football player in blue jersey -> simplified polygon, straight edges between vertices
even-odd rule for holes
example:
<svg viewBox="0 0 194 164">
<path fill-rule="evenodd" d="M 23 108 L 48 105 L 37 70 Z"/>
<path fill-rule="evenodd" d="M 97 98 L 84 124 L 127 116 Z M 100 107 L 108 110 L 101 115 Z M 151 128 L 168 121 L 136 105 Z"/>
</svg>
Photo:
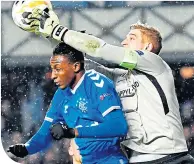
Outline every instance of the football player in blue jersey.
<svg viewBox="0 0 194 164">
<path fill-rule="evenodd" d="M 58 87 L 58 89 L 53 98 L 50 106 L 43 123 L 38 132 L 28 141 L 24 144 L 13 145 L 9 147 L 8 151 L 18 157 L 24 157 L 35 153 L 45 149 L 51 143 L 53 139 L 58 140 L 64 138 L 74 138 L 80 152 L 82 163 L 87 164 L 102 164 L 122 164 L 127 163 L 127 160 L 120 149 L 120 142 L 126 135 L 128 128 L 127 124 L 122 111 L 122 107 L 118 96 L 112 81 L 102 74 L 99 73 L 94 70 L 85 71 L 84 66 L 84 56 L 81 52 L 63 43 L 59 43 L 53 51 L 53 55 L 50 60 L 50 64 L 52 69 L 52 78 Z"/>
</svg>

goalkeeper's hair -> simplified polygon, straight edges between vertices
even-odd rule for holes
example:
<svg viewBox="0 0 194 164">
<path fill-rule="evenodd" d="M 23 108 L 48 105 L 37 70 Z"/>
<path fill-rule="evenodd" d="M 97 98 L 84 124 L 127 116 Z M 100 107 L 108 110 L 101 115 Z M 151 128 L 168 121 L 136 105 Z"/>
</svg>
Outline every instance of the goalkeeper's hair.
<svg viewBox="0 0 194 164">
<path fill-rule="evenodd" d="M 139 22 L 138 22 L 134 24 L 133 23 L 130 27 L 130 30 L 137 29 L 139 29 L 140 30 L 142 35 L 143 41 L 148 41 L 152 43 L 153 44 L 153 48 L 152 52 L 156 54 L 160 54 L 159 53 L 162 47 L 162 38 L 160 33 L 159 30 L 153 27 L 146 24 L 143 24 Z"/>
<path fill-rule="evenodd" d="M 83 53 L 68 45 L 63 42 L 59 43 L 54 49 L 53 52 L 53 56 L 61 55 L 66 57 L 69 61 L 71 63 L 80 62 L 80 69 L 83 70 L 84 68 L 84 57 Z"/>
</svg>

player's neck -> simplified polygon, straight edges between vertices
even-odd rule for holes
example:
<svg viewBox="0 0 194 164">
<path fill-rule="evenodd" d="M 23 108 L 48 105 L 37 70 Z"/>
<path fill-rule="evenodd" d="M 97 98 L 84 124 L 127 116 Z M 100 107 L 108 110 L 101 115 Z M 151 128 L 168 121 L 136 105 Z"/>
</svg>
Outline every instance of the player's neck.
<svg viewBox="0 0 194 164">
<path fill-rule="evenodd" d="M 85 72 L 85 70 L 81 71 L 80 72 L 76 74 L 75 79 L 73 80 L 71 85 L 70 86 L 71 89 L 75 89 L 74 88 L 79 81 L 81 79 Z"/>
</svg>

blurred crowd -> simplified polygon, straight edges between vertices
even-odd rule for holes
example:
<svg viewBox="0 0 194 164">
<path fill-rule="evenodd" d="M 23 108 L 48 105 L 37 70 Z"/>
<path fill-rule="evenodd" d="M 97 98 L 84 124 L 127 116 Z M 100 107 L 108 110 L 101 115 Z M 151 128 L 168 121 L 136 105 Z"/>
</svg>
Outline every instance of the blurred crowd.
<svg viewBox="0 0 194 164">
<path fill-rule="evenodd" d="M 2 68 L 1 80 L 2 84 L 1 97 L 1 125 L 2 143 L 5 150 L 7 149 L 9 145 L 20 143 L 24 143 L 32 137 L 42 124 L 45 115 L 51 100 L 56 88 L 51 79 L 50 78 L 50 72 L 44 67 L 33 68 L 29 67 L 6 68 Z M 8 154 L 13 160 L 23 164 L 54 164 L 52 163 L 61 164 L 71 164 L 72 160 L 68 153 L 69 143 L 70 141 L 66 139 L 53 143 L 49 149 L 31 156 L 29 156 L 23 159 L 16 158 L 10 154 Z"/>
<path fill-rule="evenodd" d="M 31 138 L 34 133 L 38 130 L 42 123 L 47 110 L 53 95 L 56 89 L 57 89 L 51 79 L 51 74 L 49 68 L 45 66 L 39 67 L 26 67 L 22 66 L 13 68 L 4 66 L 3 65 L 1 75 L 1 125 L 2 143 L 5 150 L 7 149 L 9 145 L 20 143 L 24 143 Z M 177 94 L 180 105 L 180 109 L 184 130 L 185 136 L 187 140 L 188 146 L 192 155 L 194 155 L 194 86 L 194 80 L 193 75 L 188 76 L 188 67 L 183 67 L 183 65 L 174 64 L 170 64 L 175 78 L 175 85 L 177 90 Z M 39 153 L 27 157 L 23 159 L 16 158 L 10 154 L 8 154 L 12 159 L 21 163 L 26 164 L 61 164 L 59 163 L 68 164 L 72 164 L 72 159 L 68 152 L 70 140 L 66 139 L 60 141 L 54 142 L 52 146 L 48 149 Z"/>
</svg>

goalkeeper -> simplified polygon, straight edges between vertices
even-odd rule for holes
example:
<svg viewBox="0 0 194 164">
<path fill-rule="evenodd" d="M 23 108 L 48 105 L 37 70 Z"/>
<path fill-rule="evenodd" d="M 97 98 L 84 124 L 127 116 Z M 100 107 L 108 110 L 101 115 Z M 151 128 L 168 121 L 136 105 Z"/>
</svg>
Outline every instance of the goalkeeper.
<svg viewBox="0 0 194 164">
<path fill-rule="evenodd" d="M 193 158 L 189 155 L 183 131 L 179 110 L 179 105 L 177 100 L 172 72 L 170 68 L 164 60 L 158 55 L 162 47 L 162 39 L 160 33 L 155 28 L 142 24 L 135 24 L 130 26 L 130 31 L 126 38 L 122 43 L 123 47 L 113 46 L 94 36 L 89 35 L 70 30 L 67 27 L 60 25 L 57 17 L 55 13 L 46 9 L 42 12 L 37 10 L 31 16 L 32 19 L 36 18 L 40 21 L 38 30 L 44 37 L 51 37 L 59 41 L 62 41 L 78 50 L 96 58 L 100 58 L 118 65 L 128 70 L 120 69 L 114 69 L 112 70 L 103 68 L 110 71 L 114 76 L 115 85 L 123 106 L 125 115 L 128 123 L 129 129 L 127 139 L 122 142 L 122 148 L 128 158 L 130 163 L 152 163 L 156 164 L 161 163 L 169 164 L 188 163 L 194 163 Z"/>
<path fill-rule="evenodd" d="M 58 87 L 59 87 L 54 96 L 43 123 L 39 130 L 29 141 L 24 144 L 11 145 L 7 151 L 18 157 L 24 157 L 33 154 L 42 150 L 49 146 L 52 140 L 52 136 L 55 140 L 59 140 L 63 138 L 75 138 L 75 141 L 79 148 L 81 159 L 83 164 L 118 164 L 119 162 L 122 164 L 128 163 L 126 158 L 120 149 L 120 142 L 127 132 L 128 127 L 122 111 L 121 103 L 111 80 L 94 70 L 85 71 L 84 66 L 84 58 L 83 53 L 63 43 L 59 43 L 54 50 L 50 62 L 52 70 L 52 78 Z"/>
</svg>

